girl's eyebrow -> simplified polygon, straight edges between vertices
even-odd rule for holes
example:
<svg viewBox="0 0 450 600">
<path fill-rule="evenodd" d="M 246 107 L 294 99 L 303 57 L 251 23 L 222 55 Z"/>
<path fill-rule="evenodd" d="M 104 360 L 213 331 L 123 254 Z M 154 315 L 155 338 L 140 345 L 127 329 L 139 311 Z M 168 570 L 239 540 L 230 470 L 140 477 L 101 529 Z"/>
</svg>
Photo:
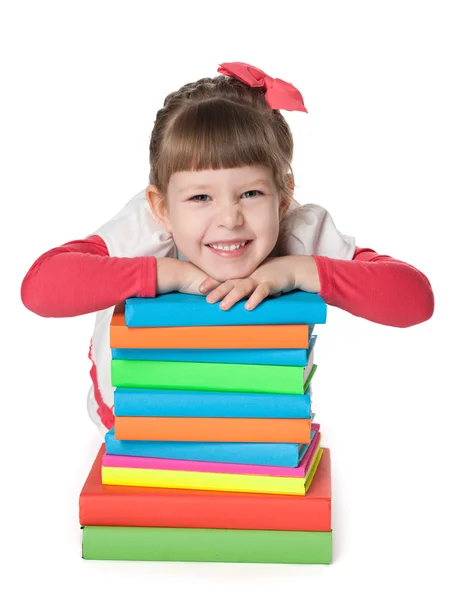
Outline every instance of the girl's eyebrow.
<svg viewBox="0 0 450 600">
<path fill-rule="evenodd" d="M 270 185 L 270 183 L 267 179 L 263 178 L 261 178 L 245 184 L 246 188 L 248 185 L 248 187 L 253 185 L 262 184 Z"/>
<path fill-rule="evenodd" d="M 179 189 L 177 193 L 182 193 L 186 192 L 190 190 L 201 190 L 210 188 L 213 184 L 191 184 L 187 186 Z M 244 183 L 238 187 L 250 187 L 254 185 L 260 184 L 264 184 L 269 185 L 269 181 L 266 179 L 258 179 L 253 181 Z"/>
<path fill-rule="evenodd" d="M 197 190 L 206 189 L 210 187 L 210 185 L 208 184 L 191 184 L 189 185 L 184 187 L 177 190 L 179 194 L 190 190 Z"/>
</svg>

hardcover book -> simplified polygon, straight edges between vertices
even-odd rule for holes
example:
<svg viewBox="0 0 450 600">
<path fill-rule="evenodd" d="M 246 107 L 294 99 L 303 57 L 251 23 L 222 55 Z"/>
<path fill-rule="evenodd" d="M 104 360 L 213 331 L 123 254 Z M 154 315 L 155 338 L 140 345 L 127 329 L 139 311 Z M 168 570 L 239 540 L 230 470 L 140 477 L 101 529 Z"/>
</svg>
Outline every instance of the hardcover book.
<svg viewBox="0 0 450 600">
<path fill-rule="evenodd" d="M 287 394 L 305 394 L 317 367 L 313 364 L 314 354 L 312 351 L 308 367 L 291 367 L 241 364 L 203 363 L 188 363 L 159 361 L 121 360 L 115 359 L 111 360 L 111 379 L 113 387 L 132 388 L 156 388 L 182 390 L 199 390 L 223 392 L 237 392 Z"/>
<path fill-rule="evenodd" d="M 289 349 L 308 348 L 309 342 L 309 330 L 308 325 L 253 325 L 229 326 L 174 327 L 131 328 L 126 326 L 124 314 L 117 310 L 112 316 L 110 327 L 110 348 L 153 349 L 161 348 L 170 349 L 236 349 L 240 348 L 257 349 L 261 348 L 272 349 Z"/>
<path fill-rule="evenodd" d="M 311 419 L 257 419 L 235 418 L 159 417 L 121 417 L 115 416 L 115 438 L 125 440 L 193 441 L 200 442 L 267 442 L 278 443 L 287 442 L 303 444 L 310 441 Z"/>
<path fill-rule="evenodd" d="M 174 348 L 170 349 L 118 348 L 112 348 L 111 354 L 113 359 L 182 362 L 201 362 L 269 365 L 292 366 L 307 366 L 310 353 L 316 343 L 317 335 L 309 335 L 309 348 L 287 349 L 247 349 L 243 348 L 231 349 L 185 349 Z M 310 334 L 312 329 L 311 325 Z"/>
<path fill-rule="evenodd" d="M 214 417 L 243 418 L 309 418 L 311 413 L 311 397 L 309 393 L 303 394 L 267 394 L 228 392 L 202 391 L 142 388 L 123 388 L 117 387 L 114 392 L 114 416 Z"/>
<path fill-rule="evenodd" d="M 199 326 L 244 325 L 291 324 L 324 324 L 326 320 L 327 305 L 320 295 L 297 290 L 275 297 L 270 297 L 265 299 L 256 307 L 252 310 L 245 309 L 246 299 L 239 301 L 227 311 L 220 309 L 220 303 L 209 304 L 204 296 L 187 294 L 176 292 L 169 293 L 150 298 L 128 298 L 125 302 L 125 322 L 128 327 L 170 327 L 177 326 L 186 327 Z"/>
<path fill-rule="evenodd" d="M 123 440 L 116 438 L 114 427 L 105 434 L 106 453 L 115 455 L 136 456 L 173 459 L 230 463 L 262 465 L 289 467 L 296 467 L 303 456 L 308 444 L 291 443 L 259 443 L 213 442 L 132 440 Z M 312 423 L 309 443 L 313 437 L 315 428 L 319 429 L 319 424 Z"/>
<path fill-rule="evenodd" d="M 322 440 L 320 432 L 318 435 L 314 435 L 297 467 L 281 467 L 227 463 L 166 459 L 146 457 L 134 457 L 119 455 L 104 454 L 102 460 L 102 467 L 112 467 L 146 469 L 173 471 L 185 471 L 201 473 L 218 473 L 250 476 L 255 475 L 274 477 L 305 478 Z"/>
<path fill-rule="evenodd" d="M 89 560 L 177 561 L 186 562 L 219 562 L 309 564 L 330 564 L 332 557 L 332 532 L 308 531 L 279 531 L 170 528 L 83 526 L 82 551 L 83 558 Z"/>
</svg>

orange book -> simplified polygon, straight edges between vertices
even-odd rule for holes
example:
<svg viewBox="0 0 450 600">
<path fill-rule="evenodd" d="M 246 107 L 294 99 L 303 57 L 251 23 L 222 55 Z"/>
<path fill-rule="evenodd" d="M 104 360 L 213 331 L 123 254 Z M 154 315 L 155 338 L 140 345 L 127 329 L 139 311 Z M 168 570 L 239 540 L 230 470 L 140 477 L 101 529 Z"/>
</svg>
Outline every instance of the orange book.
<svg viewBox="0 0 450 600">
<path fill-rule="evenodd" d="M 224 442 L 293 443 L 310 444 L 311 419 L 236 418 L 156 417 L 133 417 L 115 416 L 115 437 L 119 440 L 187 441 L 206 442 Z"/>
<path fill-rule="evenodd" d="M 159 348 L 183 348 L 196 349 L 203 348 L 212 349 L 229 348 L 281 348 L 285 349 L 298 348 L 308 348 L 309 342 L 309 332 L 307 324 L 291 325 L 200 326 L 196 327 L 126 327 L 124 313 L 116 311 L 113 315 L 110 326 L 110 348 L 142 348 L 146 349 Z"/>
</svg>

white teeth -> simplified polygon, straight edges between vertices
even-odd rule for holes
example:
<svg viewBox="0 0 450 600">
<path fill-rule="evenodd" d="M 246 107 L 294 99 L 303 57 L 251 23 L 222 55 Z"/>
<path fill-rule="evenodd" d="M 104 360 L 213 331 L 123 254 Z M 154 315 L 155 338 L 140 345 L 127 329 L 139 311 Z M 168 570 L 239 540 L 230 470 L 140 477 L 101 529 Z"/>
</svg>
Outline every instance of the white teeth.
<svg viewBox="0 0 450 600">
<path fill-rule="evenodd" d="M 239 244 L 233 244 L 229 246 L 220 244 L 211 244 L 211 246 L 215 249 L 228 251 L 232 251 L 237 249 L 243 246 L 248 242 L 245 241 Z"/>
</svg>

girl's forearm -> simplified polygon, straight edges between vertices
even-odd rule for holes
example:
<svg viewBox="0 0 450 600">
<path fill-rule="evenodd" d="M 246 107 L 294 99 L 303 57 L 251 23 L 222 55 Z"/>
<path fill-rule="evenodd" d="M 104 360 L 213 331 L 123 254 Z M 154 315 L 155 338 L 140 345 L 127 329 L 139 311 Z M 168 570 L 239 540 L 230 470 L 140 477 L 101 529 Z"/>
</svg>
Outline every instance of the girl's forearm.
<svg viewBox="0 0 450 600">
<path fill-rule="evenodd" d="M 77 240 L 51 250 L 39 257 L 31 267 L 22 282 L 21 293 L 22 302 L 31 311 L 43 317 L 69 317 L 99 311 L 119 304 L 131 296 L 153 297 L 156 292 L 156 262 L 154 257 L 120 258 L 110 257 L 105 243 L 99 236 L 93 236 L 84 240 Z"/>
<path fill-rule="evenodd" d="M 413 266 L 388 256 L 377 254 L 374 250 L 358 248 L 352 261 L 333 259 L 321 256 L 314 256 L 320 281 L 320 294 L 327 303 L 340 308 L 352 314 L 377 323 L 398 327 L 408 327 L 426 321 L 432 316 L 434 309 L 434 297 L 432 289 L 426 276 Z"/>
</svg>

